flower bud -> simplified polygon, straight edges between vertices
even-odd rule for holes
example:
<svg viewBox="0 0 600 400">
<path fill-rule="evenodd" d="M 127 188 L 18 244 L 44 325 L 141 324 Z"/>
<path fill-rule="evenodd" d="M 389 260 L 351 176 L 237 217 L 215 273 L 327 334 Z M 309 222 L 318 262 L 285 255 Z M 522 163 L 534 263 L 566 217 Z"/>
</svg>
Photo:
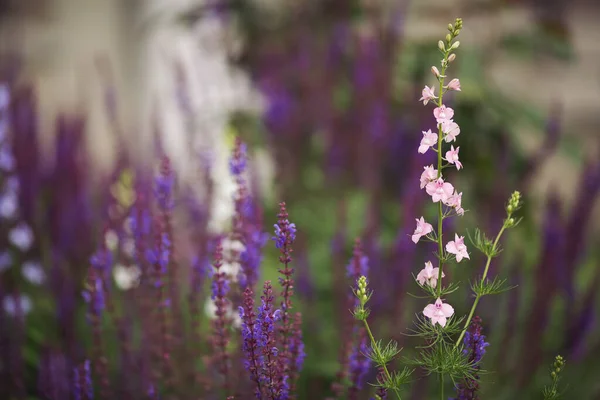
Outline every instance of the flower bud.
<svg viewBox="0 0 600 400">
<path fill-rule="evenodd" d="M 443 41 L 440 40 L 438 43 L 438 47 L 441 51 L 445 51 L 445 46 L 443 42 Z"/>
<path fill-rule="evenodd" d="M 438 69 L 436 68 L 438 67 L 432 66 L 431 68 L 431 72 L 435 75 L 433 76 L 439 77 L 440 75 L 440 73 Z"/>
<path fill-rule="evenodd" d="M 460 43 L 461 42 L 457 41 L 451 46 L 450 50 L 454 50 L 458 48 L 460 44 Z"/>
<path fill-rule="evenodd" d="M 452 32 L 454 29 L 453 25 L 452 24 L 448 24 L 448 31 Z"/>
<path fill-rule="evenodd" d="M 445 40 L 449 43 L 452 39 L 452 36 L 449 34 L 447 34 L 445 38 L 447 39 Z"/>
<path fill-rule="evenodd" d="M 456 54 L 452 53 L 448 58 L 448 62 L 453 62 L 455 60 L 456 56 Z"/>
</svg>

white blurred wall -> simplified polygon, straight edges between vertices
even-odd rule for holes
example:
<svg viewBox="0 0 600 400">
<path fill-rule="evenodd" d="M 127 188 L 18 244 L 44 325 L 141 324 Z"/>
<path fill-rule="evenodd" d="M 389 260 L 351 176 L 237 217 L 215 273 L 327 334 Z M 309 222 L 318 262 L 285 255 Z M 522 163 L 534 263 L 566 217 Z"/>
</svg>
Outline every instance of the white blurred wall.
<svg viewBox="0 0 600 400">
<path fill-rule="evenodd" d="M 260 101 L 244 73 L 229 66 L 226 59 L 225 40 L 232 41 L 231 24 L 227 19 L 200 18 L 193 24 L 182 24 L 180 16 L 207 0 L 48 0 L 44 1 L 25 0 L 12 3 L 12 9 L 3 15 L 0 25 L 0 50 L 18 49 L 22 54 L 25 67 L 24 75 L 36 85 L 39 97 L 41 123 L 45 147 L 51 150 L 55 115 L 59 112 L 85 112 L 88 118 L 87 139 L 97 165 L 106 167 L 113 161 L 115 150 L 104 100 L 105 78 L 99 73 L 98 60 L 102 59 L 102 66 L 109 66 L 117 97 L 119 123 L 137 156 L 150 156 L 154 129 L 159 128 L 166 151 L 170 154 L 181 178 L 191 180 L 196 179 L 198 152 L 211 152 L 214 164 L 213 172 L 217 182 L 224 183 L 216 187 L 219 207 L 217 218 L 227 218 L 230 211 L 230 190 L 227 168 L 228 151 L 223 134 L 229 113 L 237 109 L 260 109 Z M 182 109 L 180 100 L 184 94 L 188 111 Z M 183 86 L 180 81 L 182 75 L 185 79 Z"/>
</svg>

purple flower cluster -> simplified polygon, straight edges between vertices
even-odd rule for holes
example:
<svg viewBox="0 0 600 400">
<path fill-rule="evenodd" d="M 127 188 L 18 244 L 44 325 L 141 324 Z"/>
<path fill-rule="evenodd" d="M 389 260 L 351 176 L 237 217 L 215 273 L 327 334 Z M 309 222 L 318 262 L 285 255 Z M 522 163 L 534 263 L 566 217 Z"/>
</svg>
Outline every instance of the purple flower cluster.
<svg viewBox="0 0 600 400">
<path fill-rule="evenodd" d="M 471 328 L 466 332 L 463 341 L 465 348 L 463 351 L 464 354 L 469 356 L 470 361 L 475 364 L 479 364 L 479 363 L 486 352 L 485 348 L 490 345 L 485 340 L 485 336 L 481 332 L 482 328 L 481 323 L 481 318 L 476 316 L 473 320 L 471 324 Z"/>
<path fill-rule="evenodd" d="M 215 317 L 213 320 L 213 330 L 212 343 L 215 348 L 214 362 L 223 379 L 223 389 L 227 392 L 230 388 L 230 375 L 229 356 L 227 348 L 229 341 L 229 333 L 230 319 L 228 315 L 229 300 L 227 298 L 230 289 L 228 275 L 222 270 L 223 262 L 223 248 L 220 241 L 216 247 L 214 258 L 214 270 L 212 278 L 211 293 L 211 298 L 214 302 L 215 308 Z"/>
<path fill-rule="evenodd" d="M 305 353 L 301 330 L 302 320 L 300 313 L 295 314 L 293 320 L 290 311 L 292 307 L 293 283 L 292 275 L 294 270 L 288 266 L 291 262 L 292 244 L 295 238 L 295 225 L 289 223 L 285 203 L 281 203 L 276 226 L 276 235 L 275 240 L 281 253 L 279 260 L 284 266 L 278 271 L 284 276 L 280 280 L 283 288 L 281 294 L 282 301 L 280 309 L 274 309 L 275 298 L 270 280 L 265 282 L 261 299 L 261 303 L 255 316 L 254 309 L 253 293 L 249 287 L 245 289 L 243 307 L 239 308 L 242 325 L 243 348 L 246 356 L 245 366 L 250 374 L 251 380 L 255 383 L 254 392 L 258 398 L 265 398 L 273 400 L 284 400 L 294 398 L 296 381 L 304 363 Z"/>
<path fill-rule="evenodd" d="M 271 240 L 275 241 L 276 248 L 280 249 L 284 248 L 285 244 L 288 239 L 293 242 L 296 237 L 296 227 L 294 223 L 290 223 L 285 218 L 281 224 L 274 224 L 275 232 L 275 236 L 272 237 Z"/>
<path fill-rule="evenodd" d="M 91 268 L 89 269 L 87 287 L 82 293 L 83 298 L 88 304 L 90 309 L 90 313 L 98 317 L 106 307 L 105 298 L 105 282 L 111 271 L 112 265 L 112 254 L 103 246 L 94 253 L 90 259 L 90 264 Z"/>
<path fill-rule="evenodd" d="M 468 357 L 469 362 L 473 365 L 476 371 L 480 369 L 480 365 L 481 360 L 485 354 L 486 348 L 490 344 L 485 341 L 485 337 L 482 333 L 481 319 L 477 316 L 472 319 L 470 328 L 465 334 L 463 341 L 464 347 L 463 354 Z M 479 398 L 478 392 L 479 388 L 479 376 L 475 374 L 473 379 L 466 379 L 456 387 L 458 397 L 453 400 L 478 400 Z"/>
<path fill-rule="evenodd" d="M 233 154 L 229 161 L 229 168 L 230 172 L 234 177 L 241 176 L 245 171 L 247 167 L 247 145 L 241 141 L 238 136 L 236 139 L 236 143 Z"/>
<path fill-rule="evenodd" d="M 73 393 L 75 400 L 93 400 L 94 398 L 93 386 L 92 381 L 90 360 L 85 360 L 81 365 L 74 368 L 73 371 Z"/>
<path fill-rule="evenodd" d="M 255 203 L 250 193 L 244 174 L 247 168 L 247 147 L 238 136 L 235 143 L 234 149 L 229 161 L 230 172 L 236 184 L 237 188 L 234 198 L 235 210 L 232 223 L 232 231 L 230 237 L 233 242 L 239 242 L 242 246 L 242 250 L 233 250 L 229 261 L 235 263 L 239 262 L 241 266 L 237 278 L 242 291 L 248 287 L 252 288 L 256 285 L 259 275 L 259 267 L 262 260 L 262 249 L 265 244 L 265 239 L 259 214 Z"/>
<path fill-rule="evenodd" d="M 155 179 L 155 197 L 158 205 L 161 210 L 166 211 L 171 210 L 174 205 L 172 193 L 175 180 L 175 178 L 171 168 L 169 159 L 165 156 L 163 156 L 161 161 L 160 172 Z"/>
</svg>

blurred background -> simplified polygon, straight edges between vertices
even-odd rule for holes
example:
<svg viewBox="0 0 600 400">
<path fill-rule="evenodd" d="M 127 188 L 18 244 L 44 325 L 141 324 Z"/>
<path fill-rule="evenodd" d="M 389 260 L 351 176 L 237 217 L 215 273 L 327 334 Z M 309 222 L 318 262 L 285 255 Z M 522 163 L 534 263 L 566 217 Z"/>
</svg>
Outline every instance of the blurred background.
<svg viewBox="0 0 600 400">
<path fill-rule="evenodd" d="M 249 145 L 251 191 L 262 206 L 265 232 L 275 223 L 278 201 L 284 200 L 299 231 L 295 252 L 297 298 L 303 313 L 307 360 L 301 380 L 301 398 L 326 398 L 337 373 L 349 281 L 343 279 L 353 240 L 360 236 L 370 263 L 371 283 L 374 290 L 372 320 L 379 337 L 395 337 L 409 354 L 414 340 L 404 334 L 422 303 L 405 293 L 417 291 L 410 274 L 417 274 L 432 249 L 410 243 L 415 218 L 434 212 L 416 182 L 431 158 L 416 153 L 422 130 L 432 128 L 431 110 L 418 102 L 422 87 L 433 83 L 429 68 L 440 63 L 436 44 L 456 16 L 464 19 L 460 48 L 449 74 L 461 79 L 462 91 L 448 98 L 462 132 L 459 140 L 464 170 L 451 178 L 464 192 L 465 218 L 449 221 L 460 233 L 479 227 L 492 236 L 501 227 L 505 203 L 514 189 L 525 194 L 524 222 L 504 239 L 502 256 L 493 262 L 492 271 L 518 288 L 481 302 L 479 312 L 490 344 L 484 363 L 482 399 L 537 399 L 548 378 L 548 365 L 557 353 L 567 358 L 568 399 L 600 399 L 599 362 L 600 270 L 600 87 L 600 4 L 581 0 L 313 0 L 304 2 L 264 0 L 0 0 L 0 92 L 3 190 L 0 202 L 0 295 L 2 299 L 1 394 L 18 398 L 53 398 L 41 389 L 45 371 L 58 354 L 79 355 L 87 345 L 84 306 L 79 294 L 90 256 L 99 242 L 112 240 L 116 258 L 113 276 L 119 299 L 136 299 L 136 273 L 126 239 L 117 228 L 106 232 L 106 221 L 122 226 L 144 171 L 153 169 L 158 151 L 168 154 L 173 161 L 180 198 L 176 222 L 182 281 L 195 249 L 194 228 L 211 235 L 227 232 L 232 214 L 234 185 L 226 163 L 237 135 Z M 470 261 L 446 272 L 463 287 L 448 298 L 460 315 L 472 304 L 467 282 L 480 274 L 484 257 L 473 253 Z M 263 278 L 275 277 L 277 253 L 267 244 L 262 267 Z M 106 341 L 115 348 L 108 360 L 118 359 L 119 327 L 106 321 Z M 407 398 L 425 399 L 431 387 L 426 376 L 413 384 Z"/>
</svg>

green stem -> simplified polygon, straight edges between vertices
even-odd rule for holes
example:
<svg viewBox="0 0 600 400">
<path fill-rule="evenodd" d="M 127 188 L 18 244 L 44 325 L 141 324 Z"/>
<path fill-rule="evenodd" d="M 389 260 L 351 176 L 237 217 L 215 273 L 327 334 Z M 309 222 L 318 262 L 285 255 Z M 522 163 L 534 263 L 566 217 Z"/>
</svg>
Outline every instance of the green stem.
<svg viewBox="0 0 600 400">
<path fill-rule="evenodd" d="M 440 399 L 445 400 L 444 391 L 444 377 L 443 373 L 440 373 L 440 385 L 441 387 L 440 394 L 441 392 Z"/>
<path fill-rule="evenodd" d="M 476 309 L 482 295 L 477 294 L 473 304 L 470 311 L 467 319 L 459 337 L 456 343 L 455 342 L 455 347 L 459 346 L 472 319 L 474 315 Z M 482 278 L 482 282 L 486 279 L 489 269 L 493 255 L 488 255 L 484 271 Z M 494 249 L 496 249 L 499 241 L 506 228 L 506 224 L 503 225 L 495 239 L 493 246 Z M 510 215 L 507 217 L 510 218 Z"/>
<path fill-rule="evenodd" d="M 371 342 L 373 350 L 375 351 L 378 358 L 381 359 L 382 357 L 379 347 L 377 346 L 373 335 L 371 331 L 368 323 L 366 319 L 363 320 L 363 321 Z M 383 368 L 384 372 L 388 381 L 391 381 L 391 375 L 388 370 L 386 365 L 384 363 Z M 394 387 L 394 392 L 399 400 L 401 400 L 401 396 L 398 388 Z"/>
<path fill-rule="evenodd" d="M 437 237 L 438 243 L 438 253 L 439 259 L 438 266 L 439 270 L 438 274 L 437 295 L 438 299 L 441 295 L 443 268 L 443 239 L 442 241 L 443 231 L 442 225 L 443 219 L 443 209 L 442 202 L 440 199 L 438 210 L 438 233 Z M 439 81 L 439 96 L 437 104 L 439 108 L 442 106 L 444 81 L 444 78 L 447 66 L 447 60 L 449 52 L 445 52 L 444 57 L 445 62 L 442 63 L 442 69 Z M 438 124 L 438 142 L 437 147 L 438 165 L 437 167 L 438 171 L 438 180 L 442 174 L 442 145 L 443 133 L 441 124 Z"/>
</svg>

